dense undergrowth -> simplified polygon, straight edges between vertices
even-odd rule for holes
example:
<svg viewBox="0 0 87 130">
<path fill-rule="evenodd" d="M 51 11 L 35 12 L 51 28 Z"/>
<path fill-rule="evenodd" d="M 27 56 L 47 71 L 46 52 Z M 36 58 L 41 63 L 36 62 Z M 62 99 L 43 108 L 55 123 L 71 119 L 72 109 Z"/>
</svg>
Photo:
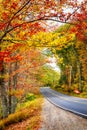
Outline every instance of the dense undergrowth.
<svg viewBox="0 0 87 130">
<path fill-rule="evenodd" d="M 41 118 L 40 120 L 40 117 L 41 105 L 43 101 L 43 99 L 41 95 L 37 95 L 31 94 L 29 96 L 28 94 L 25 100 L 22 104 L 18 104 L 17 108 L 15 113 L 10 115 L 6 118 L 1 120 L 0 123 L 0 130 L 12 130 L 12 127 L 14 127 L 10 125 L 14 125 L 27 119 L 29 119 L 29 126 L 27 123 L 27 127 L 26 125 L 25 130 L 35 130 L 38 126 L 39 128 Z M 17 127 L 16 129 L 17 130 Z M 19 127 L 18 129 L 19 130 Z"/>
<path fill-rule="evenodd" d="M 55 90 L 59 92 L 67 95 L 72 96 L 83 98 L 87 98 L 87 92 L 85 91 L 86 92 L 76 93 L 73 91 L 68 92 L 70 91 L 66 91 L 62 88 L 52 88 Z"/>
</svg>

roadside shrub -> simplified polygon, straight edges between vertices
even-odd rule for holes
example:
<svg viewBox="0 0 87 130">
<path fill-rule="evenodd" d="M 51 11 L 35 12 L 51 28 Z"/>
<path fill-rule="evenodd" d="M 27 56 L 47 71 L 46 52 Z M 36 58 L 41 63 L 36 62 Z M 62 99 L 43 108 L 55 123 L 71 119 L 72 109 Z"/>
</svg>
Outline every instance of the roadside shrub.
<svg viewBox="0 0 87 130">
<path fill-rule="evenodd" d="M 4 130 L 5 126 L 4 125 L 4 121 L 0 121 L 0 130 Z"/>
<path fill-rule="evenodd" d="M 31 117 L 32 113 L 28 113 L 30 112 L 26 109 L 25 110 L 18 112 L 17 112 L 14 114 L 9 115 L 8 117 L 0 121 L 0 130 L 4 130 L 5 126 L 7 126 L 11 124 L 19 122 L 29 117 Z"/>
<path fill-rule="evenodd" d="M 30 87 L 28 90 L 29 92 L 37 95 L 40 94 L 40 90 L 39 87 Z"/>
<path fill-rule="evenodd" d="M 25 98 L 25 101 L 31 101 L 37 98 L 36 97 L 33 93 L 28 93 Z"/>
</svg>

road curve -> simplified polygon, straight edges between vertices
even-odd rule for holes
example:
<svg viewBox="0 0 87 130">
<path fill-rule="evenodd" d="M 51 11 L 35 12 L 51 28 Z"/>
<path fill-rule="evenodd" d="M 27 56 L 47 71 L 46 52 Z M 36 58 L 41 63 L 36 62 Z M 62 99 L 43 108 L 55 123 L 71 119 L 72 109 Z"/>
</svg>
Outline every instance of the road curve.
<svg viewBox="0 0 87 130">
<path fill-rule="evenodd" d="M 53 90 L 48 87 L 44 87 L 40 88 L 41 93 L 48 99 L 46 100 L 48 100 L 53 104 L 56 106 L 68 111 L 72 112 L 76 114 L 85 118 L 87 118 L 87 99 L 78 98 L 62 94 Z"/>
</svg>

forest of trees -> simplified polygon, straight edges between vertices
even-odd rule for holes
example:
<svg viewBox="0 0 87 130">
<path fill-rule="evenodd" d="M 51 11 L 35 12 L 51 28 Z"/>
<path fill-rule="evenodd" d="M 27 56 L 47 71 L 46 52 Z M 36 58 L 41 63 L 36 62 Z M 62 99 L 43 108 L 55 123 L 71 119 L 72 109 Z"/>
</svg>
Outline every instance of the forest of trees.
<svg viewBox="0 0 87 130">
<path fill-rule="evenodd" d="M 40 87 L 42 85 L 49 85 L 54 88 L 61 87 L 69 92 L 76 89 L 80 92 L 86 92 L 87 90 L 87 56 L 86 58 L 87 52 L 87 10 L 86 8 L 87 0 L 85 0 L 80 3 L 75 0 L 71 1 L 65 0 L 61 1 L 53 0 L 0 0 L 0 96 L 2 112 L 2 117 L 4 118 L 8 116 L 9 114 L 14 113 L 18 102 L 21 98 L 25 96 L 28 91 L 32 88 Z M 50 62 L 48 58 L 52 55 L 43 55 L 42 52 L 44 48 L 48 48 L 57 59 L 61 72 L 60 75 L 51 68 L 44 65 Z M 50 32 L 50 25 L 49 25 L 52 20 L 52 25 L 54 29 Z M 66 7 L 73 10 L 69 12 L 65 11 Z M 63 23 L 63 25 L 55 25 L 54 22 L 59 23 Z"/>
</svg>

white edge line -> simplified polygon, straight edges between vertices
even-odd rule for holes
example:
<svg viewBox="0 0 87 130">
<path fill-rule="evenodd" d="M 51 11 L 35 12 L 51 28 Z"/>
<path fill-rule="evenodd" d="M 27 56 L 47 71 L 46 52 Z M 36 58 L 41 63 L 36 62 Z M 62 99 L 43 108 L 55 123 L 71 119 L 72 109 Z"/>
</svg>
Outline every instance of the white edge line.
<svg viewBox="0 0 87 130">
<path fill-rule="evenodd" d="M 66 107 L 60 107 L 62 106 L 58 105 L 52 101 L 47 97 L 45 96 L 47 100 L 56 106 L 62 108 L 64 110 L 69 111 L 78 115 L 80 115 L 85 118 L 87 118 L 87 115 L 80 113 L 76 111 L 74 111 L 70 109 L 64 108 Z"/>
</svg>

